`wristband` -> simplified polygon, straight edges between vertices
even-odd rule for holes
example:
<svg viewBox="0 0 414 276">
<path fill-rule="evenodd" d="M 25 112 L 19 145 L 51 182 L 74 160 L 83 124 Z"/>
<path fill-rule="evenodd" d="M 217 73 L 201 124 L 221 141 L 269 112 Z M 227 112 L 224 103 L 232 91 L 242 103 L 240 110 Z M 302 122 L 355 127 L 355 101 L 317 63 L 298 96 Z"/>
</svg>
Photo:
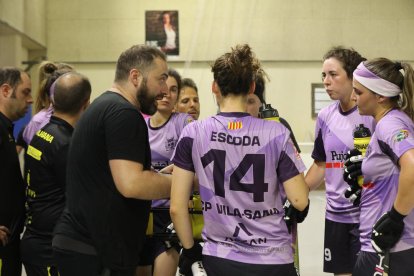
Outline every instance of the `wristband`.
<svg viewBox="0 0 414 276">
<path fill-rule="evenodd" d="M 186 250 L 183 246 L 182 253 L 183 255 L 187 256 L 191 256 L 198 255 L 200 251 L 200 245 L 194 242 L 194 244 L 191 248 L 187 249 Z"/>
<path fill-rule="evenodd" d="M 390 211 L 389 210 L 389 215 L 391 219 L 398 222 L 403 220 L 406 216 L 407 215 L 403 215 L 398 212 L 394 207 L 393 205 Z"/>
</svg>

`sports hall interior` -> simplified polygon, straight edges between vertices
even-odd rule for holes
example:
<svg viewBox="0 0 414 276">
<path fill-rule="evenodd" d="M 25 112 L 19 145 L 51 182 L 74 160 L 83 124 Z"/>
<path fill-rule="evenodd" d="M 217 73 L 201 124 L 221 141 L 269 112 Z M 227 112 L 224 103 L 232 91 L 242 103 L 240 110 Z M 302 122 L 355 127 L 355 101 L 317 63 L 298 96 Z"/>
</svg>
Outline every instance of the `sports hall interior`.
<svg viewBox="0 0 414 276">
<path fill-rule="evenodd" d="M 192 78 L 198 86 L 201 109 L 200 120 L 218 112 L 211 92 L 212 75 L 210 66 L 215 59 L 237 44 L 249 44 L 260 60 L 269 78 L 266 88 L 265 98 L 290 124 L 302 150 L 302 156 L 308 168 L 312 163 L 311 154 L 313 145 L 316 109 L 320 103 L 313 95 L 317 86 L 322 84 L 321 77 L 322 56 L 330 47 L 338 45 L 352 47 L 367 58 L 382 57 L 409 62 L 414 66 L 414 0 L 346 0 L 289 0 L 135 0 L 0 0 L 0 66 L 16 66 L 28 70 L 32 78 L 34 98 L 37 90 L 37 71 L 40 61 L 46 60 L 69 63 L 81 73 L 89 77 L 92 85 L 92 100 L 110 87 L 113 81 L 116 61 L 120 53 L 134 44 L 146 44 L 146 11 L 176 11 L 178 15 L 176 22 L 179 36 L 179 55 L 168 56 L 168 65 L 177 70 L 184 77 Z M 299 226 L 299 239 L 301 276 L 327 275 L 322 272 L 324 217 L 325 200 L 323 188 L 311 193 L 310 213 L 305 222 Z"/>
</svg>

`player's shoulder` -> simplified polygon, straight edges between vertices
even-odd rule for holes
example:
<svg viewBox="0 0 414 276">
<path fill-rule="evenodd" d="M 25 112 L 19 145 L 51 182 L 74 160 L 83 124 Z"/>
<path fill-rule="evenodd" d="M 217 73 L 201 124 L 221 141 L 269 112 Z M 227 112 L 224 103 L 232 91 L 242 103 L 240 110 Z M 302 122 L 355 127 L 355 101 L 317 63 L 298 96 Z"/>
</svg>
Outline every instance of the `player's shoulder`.
<svg viewBox="0 0 414 276">
<path fill-rule="evenodd" d="M 193 117 L 187 113 L 175 112 L 171 114 L 171 120 L 181 122 L 185 122 L 183 123 L 188 124 L 194 121 Z"/>
<path fill-rule="evenodd" d="M 333 115 L 333 114 L 338 113 L 339 113 L 339 109 L 338 108 L 339 103 L 340 102 L 336 101 L 323 108 L 318 112 L 317 118 L 320 119 L 325 120 Z"/>
<path fill-rule="evenodd" d="M 375 132 L 377 133 L 377 136 L 382 136 L 394 133 L 395 131 L 404 130 L 408 131 L 412 131 L 414 127 L 414 124 L 412 120 L 403 112 L 399 110 L 392 110 L 381 119 L 377 124 L 375 128 Z"/>
</svg>

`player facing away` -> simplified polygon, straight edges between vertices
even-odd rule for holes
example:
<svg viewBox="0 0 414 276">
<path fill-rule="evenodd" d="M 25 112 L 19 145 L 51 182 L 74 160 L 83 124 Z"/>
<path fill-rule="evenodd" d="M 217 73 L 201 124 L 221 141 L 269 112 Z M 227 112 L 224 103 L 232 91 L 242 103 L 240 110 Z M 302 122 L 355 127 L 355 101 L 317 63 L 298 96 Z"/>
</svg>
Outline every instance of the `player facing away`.
<svg viewBox="0 0 414 276">
<path fill-rule="evenodd" d="M 179 265 L 181 273 L 188 276 L 193 262 L 202 260 L 208 275 L 296 275 L 293 263 L 292 238 L 283 219 L 283 203 L 286 196 L 298 210 L 303 211 L 308 205 L 308 189 L 301 174 L 306 168 L 295 150 L 288 131 L 283 125 L 253 117 L 247 113 L 247 94 L 253 93 L 255 86 L 254 81 L 257 74 L 263 69 L 248 45 L 238 45 L 229 52 L 218 58 L 212 66 L 214 77 L 212 88 L 221 112 L 205 120 L 193 122 L 184 128 L 173 156 L 174 167 L 170 213 L 183 247 Z M 189 221 L 188 200 L 191 194 L 194 172 L 198 177 L 205 224 L 202 236 L 205 243 L 203 249 L 193 240 L 191 225 Z"/>
</svg>

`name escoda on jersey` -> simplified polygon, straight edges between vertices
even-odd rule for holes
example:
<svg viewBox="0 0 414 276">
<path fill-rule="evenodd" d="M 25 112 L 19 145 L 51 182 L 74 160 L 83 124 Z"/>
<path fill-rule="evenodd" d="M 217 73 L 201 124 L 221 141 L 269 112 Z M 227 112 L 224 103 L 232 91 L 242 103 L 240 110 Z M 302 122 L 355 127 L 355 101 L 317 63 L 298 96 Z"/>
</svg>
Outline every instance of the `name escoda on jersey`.
<svg viewBox="0 0 414 276">
<path fill-rule="evenodd" d="M 229 134 L 222 132 L 212 132 L 211 134 L 210 141 L 225 143 L 233 145 L 252 146 L 256 145 L 260 147 L 260 141 L 258 136 L 252 136 L 254 137 L 246 136 L 233 136 Z"/>
</svg>

